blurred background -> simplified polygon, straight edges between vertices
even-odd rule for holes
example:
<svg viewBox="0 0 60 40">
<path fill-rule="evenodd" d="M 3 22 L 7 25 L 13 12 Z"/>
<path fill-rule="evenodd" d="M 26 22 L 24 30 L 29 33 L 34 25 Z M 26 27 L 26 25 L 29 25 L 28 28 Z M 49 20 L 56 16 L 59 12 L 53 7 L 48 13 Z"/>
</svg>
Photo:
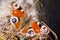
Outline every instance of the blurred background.
<svg viewBox="0 0 60 40">
<path fill-rule="evenodd" d="M 60 22 L 60 0 L 39 0 L 40 9 L 38 9 L 40 13 L 39 12 L 40 16 L 39 14 L 39 19 L 42 19 L 39 21 L 43 20 L 55 33 L 56 31 L 56 33 L 58 36 L 60 40 L 60 24 L 59 26 Z"/>
</svg>

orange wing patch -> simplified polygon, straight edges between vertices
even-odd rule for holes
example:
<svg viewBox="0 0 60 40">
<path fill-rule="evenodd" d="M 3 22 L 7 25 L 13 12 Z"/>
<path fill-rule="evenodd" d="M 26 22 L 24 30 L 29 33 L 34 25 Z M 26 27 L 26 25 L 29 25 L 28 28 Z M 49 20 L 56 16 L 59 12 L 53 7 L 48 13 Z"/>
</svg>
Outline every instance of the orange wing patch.
<svg viewBox="0 0 60 40">
<path fill-rule="evenodd" d="M 12 15 L 20 18 L 23 18 L 27 15 L 24 13 L 20 10 L 12 10 Z"/>
<path fill-rule="evenodd" d="M 22 31 L 22 33 L 28 33 L 29 28 L 27 27 L 25 27 Z"/>
<path fill-rule="evenodd" d="M 17 22 L 15 25 L 15 28 L 18 29 L 20 28 L 21 22 Z"/>
<path fill-rule="evenodd" d="M 33 29 L 35 33 L 40 33 L 40 29 L 39 25 L 35 22 L 32 22 L 31 24 Z"/>
</svg>

